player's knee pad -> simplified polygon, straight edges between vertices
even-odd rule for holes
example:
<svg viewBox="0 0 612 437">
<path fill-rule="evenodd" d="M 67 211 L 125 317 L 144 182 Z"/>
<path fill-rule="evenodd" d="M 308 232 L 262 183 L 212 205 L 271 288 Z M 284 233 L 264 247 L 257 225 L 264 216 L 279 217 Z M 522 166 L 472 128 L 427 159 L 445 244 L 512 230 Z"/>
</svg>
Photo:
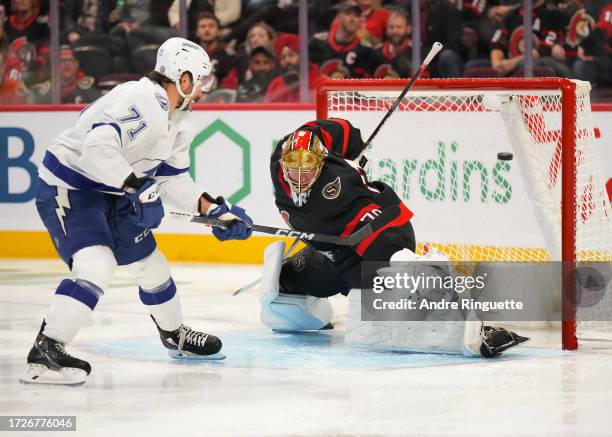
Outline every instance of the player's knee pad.
<svg viewBox="0 0 612 437">
<path fill-rule="evenodd" d="M 300 295 L 291 295 L 279 293 L 279 282 L 285 247 L 285 242 L 278 241 L 269 245 L 264 252 L 264 266 L 262 275 L 260 301 L 261 307 L 261 321 L 267 326 L 274 330 L 289 331 L 314 330 L 320 329 L 329 323 L 333 314 L 331 306 L 327 299 L 321 299 L 310 296 Z"/>
<path fill-rule="evenodd" d="M 134 278 L 139 286 L 142 290 L 156 292 L 154 291 L 168 283 L 171 278 L 169 265 L 165 257 L 157 248 L 153 253 L 144 259 L 128 265 L 127 268 L 130 273 Z"/>
<path fill-rule="evenodd" d="M 97 245 L 87 247 L 80 250 L 75 253 L 72 258 L 72 270 L 76 283 L 88 283 L 93 285 L 103 291 L 107 289 L 109 283 L 113 276 L 117 266 L 116 260 L 112 251 L 109 247 Z"/>
</svg>

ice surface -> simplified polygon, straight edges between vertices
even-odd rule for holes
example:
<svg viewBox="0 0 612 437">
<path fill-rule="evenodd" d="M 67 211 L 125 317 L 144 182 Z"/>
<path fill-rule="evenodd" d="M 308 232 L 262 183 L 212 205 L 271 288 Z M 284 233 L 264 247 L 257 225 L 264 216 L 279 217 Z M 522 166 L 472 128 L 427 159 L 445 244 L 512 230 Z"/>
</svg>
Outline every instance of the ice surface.
<svg viewBox="0 0 612 437">
<path fill-rule="evenodd" d="M 78 335 L 68 351 L 91 362 L 93 371 L 88 383 L 78 388 L 23 385 L 18 382 L 28 351 L 57 283 L 67 274 L 60 261 L 0 261 L 0 415 L 77 415 L 77 435 L 165 436 L 284 435 L 565 435 L 612 435 L 612 351 L 561 352 L 557 333 L 533 332 L 536 341 L 497 360 L 469 359 L 458 356 L 380 352 L 344 346 L 341 322 L 335 331 L 305 334 L 272 333 L 258 322 L 257 289 L 232 298 L 231 291 L 258 277 L 258 266 L 172 264 L 187 325 L 221 336 L 227 360 L 211 363 L 188 363 L 171 360 L 157 338 L 157 333 L 127 272 L 120 270 L 87 326 Z"/>
</svg>

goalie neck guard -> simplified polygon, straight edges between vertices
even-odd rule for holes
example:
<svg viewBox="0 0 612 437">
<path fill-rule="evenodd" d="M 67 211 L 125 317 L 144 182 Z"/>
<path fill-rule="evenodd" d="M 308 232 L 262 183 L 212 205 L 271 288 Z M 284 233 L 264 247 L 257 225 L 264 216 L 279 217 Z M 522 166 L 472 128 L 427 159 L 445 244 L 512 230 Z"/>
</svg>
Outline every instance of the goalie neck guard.
<svg viewBox="0 0 612 437">
<path fill-rule="evenodd" d="M 284 178 L 294 193 L 307 193 L 315 183 L 321 172 L 327 151 L 318 136 L 312 132 L 307 130 L 299 130 L 288 136 L 282 146 L 280 162 Z"/>
</svg>

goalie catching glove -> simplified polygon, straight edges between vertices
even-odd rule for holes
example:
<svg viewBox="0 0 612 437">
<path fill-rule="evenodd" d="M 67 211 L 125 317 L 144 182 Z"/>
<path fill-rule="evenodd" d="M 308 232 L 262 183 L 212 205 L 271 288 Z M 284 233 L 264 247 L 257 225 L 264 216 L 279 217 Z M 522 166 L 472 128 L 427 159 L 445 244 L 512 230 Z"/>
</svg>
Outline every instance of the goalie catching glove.
<svg viewBox="0 0 612 437">
<path fill-rule="evenodd" d="M 224 229 L 217 226 L 212 227 L 213 234 L 219 241 L 232 240 L 244 240 L 250 237 L 252 231 L 251 226 L 253 223 L 252 219 L 247 215 L 244 209 L 229 203 L 221 196 L 214 198 L 204 192 L 203 197 L 211 203 L 206 212 L 206 216 L 228 222 L 228 227 Z"/>
</svg>

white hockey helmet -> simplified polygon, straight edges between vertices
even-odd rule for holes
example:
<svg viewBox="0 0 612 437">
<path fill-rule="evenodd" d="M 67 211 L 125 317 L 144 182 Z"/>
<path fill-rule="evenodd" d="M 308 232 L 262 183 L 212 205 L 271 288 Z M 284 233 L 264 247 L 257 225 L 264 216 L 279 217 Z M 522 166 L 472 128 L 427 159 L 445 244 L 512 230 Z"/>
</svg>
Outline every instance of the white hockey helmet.
<svg viewBox="0 0 612 437">
<path fill-rule="evenodd" d="M 209 56 L 202 47 L 186 39 L 178 37 L 174 37 L 165 41 L 158 49 L 155 70 L 169 79 L 174 80 L 179 95 L 184 98 L 183 103 L 179 109 L 182 110 L 188 105 L 199 87 L 205 92 L 209 91 L 213 78 L 211 74 L 212 66 Z M 190 94 L 185 94 L 182 90 L 180 83 L 181 76 L 188 71 L 192 77 L 194 85 Z"/>
</svg>

